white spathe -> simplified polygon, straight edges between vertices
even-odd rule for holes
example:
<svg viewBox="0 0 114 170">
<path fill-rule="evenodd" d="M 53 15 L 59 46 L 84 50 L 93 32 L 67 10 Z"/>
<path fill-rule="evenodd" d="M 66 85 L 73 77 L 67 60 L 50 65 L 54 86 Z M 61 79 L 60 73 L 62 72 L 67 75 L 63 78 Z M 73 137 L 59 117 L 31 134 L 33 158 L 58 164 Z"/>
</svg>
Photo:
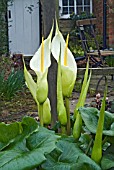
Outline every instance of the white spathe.
<svg viewBox="0 0 114 170">
<path fill-rule="evenodd" d="M 53 25 L 49 35 L 47 39 L 45 39 L 43 43 L 44 43 L 44 64 L 43 62 L 44 66 L 44 71 L 41 73 L 41 55 L 42 43 L 40 46 L 38 50 L 34 55 L 30 61 L 30 68 L 36 72 L 37 74 L 37 72 L 41 74 L 43 74 L 49 67 L 51 64 L 50 53 L 51 55 L 51 40 L 53 29 Z"/>
<path fill-rule="evenodd" d="M 64 65 L 64 53 L 66 45 L 65 41 L 62 34 L 61 33 L 58 28 L 58 25 L 56 21 L 56 32 L 55 36 L 52 41 L 52 46 L 51 50 L 54 57 L 57 61 L 57 63 L 59 59 L 59 55 L 61 58 L 61 65 Z M 70 50 L 68 49 L 67 48 L 68 57 L 67 64 L 68 62 L 68 67 L 75 72 L 77 72 L 77 67 L 76 63 L 74 59 L 74 57 Z"/>
<path fill-rule="evenodd" d="M 77 72 L 77 65 L 75 61 L 74 57 L 70 50 L 67 47 L 67 65 L 64 64 L 64 60 L 65 54 L 64 56 L 66 45 L 65 41 L 63 37 L 63 36 L 59 30 L 58 27 L 57 20 L 56 23 L 56 32 L 54 37 L 52 41 L 52 46 L 51 50 L 54 57 L 57 61 L 58 63 L 59 59 L 59 56 L 61 60 L 62 72 L 62 87 L 63 95 L 67 97 L 69 97 L 70 96 L 73 89 L 76 78 Z"/>
</svg>

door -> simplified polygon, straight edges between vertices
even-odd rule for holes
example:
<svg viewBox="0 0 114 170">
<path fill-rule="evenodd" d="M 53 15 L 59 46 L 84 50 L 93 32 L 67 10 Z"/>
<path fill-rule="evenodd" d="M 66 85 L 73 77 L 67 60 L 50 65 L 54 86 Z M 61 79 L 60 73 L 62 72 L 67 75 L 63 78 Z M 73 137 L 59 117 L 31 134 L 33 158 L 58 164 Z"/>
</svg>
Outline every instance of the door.
<svg viewBox="0 0 114 170">
<path fill-rule="evenodd" d="M 32 55 L 35 53 L 39 46 L 40 40 L 39 20 L 39 0 L 13 0 L 8 3 L 8 26 L 9 44 L 9 49 L 11 53 L 11 54 L 16 53 L 22 53 L 25 55 Z"/>
</svg>

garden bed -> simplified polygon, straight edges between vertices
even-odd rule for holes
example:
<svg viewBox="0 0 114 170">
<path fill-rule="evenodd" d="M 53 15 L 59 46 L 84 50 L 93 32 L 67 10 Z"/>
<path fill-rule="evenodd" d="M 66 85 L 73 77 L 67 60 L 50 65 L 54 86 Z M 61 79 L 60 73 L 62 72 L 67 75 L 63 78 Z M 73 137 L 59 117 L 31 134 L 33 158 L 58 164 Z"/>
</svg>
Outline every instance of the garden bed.
<svg viewBox="0 0 114 170">
<path fill-rule="evenodd" d="M 11 122 L 17 121 L 21 121 L 24 116 L 31 116 L 38 120 L 38 116 L 36 103 L 35 103 L 31 94 L 27 88 L 25 87 L 23 90 L 23 91 L 17 93 L 15 97 L 11 100 L 10 101 L 0 100 L 0 122 L 10 123 Z M 90 104 L 94 101 L 95 97 L 95 90 L 93 89 L 93 85 L 95 81 L 98 81 L 98 77 L 94 77 L 90 83 L 90 86 L 88 95 L 86 100 L 86 104 Z M 70 99 L 70 112 L 73 113 L 74 111 L 75 106 L 78 101 L 78 99 L 80 94 L 75 88 L 74 91 L 71 98 Z M 109 101 L 110 101 L 114 100 L 114 81 L 111 81 L 110 77 L 108 80 L 109 84 L 108 91 L 108 95 Z M 102 84 L 105 82 L 101 82 L 101 84 L 99 87 L 101 95 L 102 94 L 103 94 L 104 85 Z M 78 83 L 79 79 L 79 77 L 77 81 Z M 76 88 L 78 87 L 74 87 Z M 80 79 L 81 81 L 81 78 Z"/>
<path fill-rule="evenodd" d="M 36 103 L 34 101 L 31 94 L 25 85 L 23 89 L 16 93 L 16 95 L 10 100 L 5 100 L 2 98 L 0 98 L 0 122 L 7 122 L 5 123 L 11 122 L 16 120 L 17 121 L 21 120 L 23 116 L 29 115 L 35 117 L 36 119 L 38 118 L 37 109 Z M 96 85 L 99 79 L 102 75 L 109 75 L 114 74 L 114 67 L 107 67 L 105 68 L 92 68 L 92 76 L 90 84 L 89 92 L 86 101 L 86 103 L 90 103 L 94 100 L 95 96 L 95 91 Z M 76 81 L 77 83 L 75 87 L 74 91 L 71 98 L 70 97 L 71 104 L 70 111 L 73 112 L 75 106 L 78 100 L 79 96 L 80 87 L 77 87 L 81 85 L 81 81 L 85 71 L 85 68 L 78 68 L 78 76 Z M 9 58 L 2 57 L 4 58 L 2 59 L 1 57 L 0 64 L 0 69 L 2 72 L 3 68 L 7 68 L 6 71 L 6 75 L 5 77 L 7 78 L 11 69 L 14 65 L 13 64 L 14 62 Z M 114 99 L 114 81 L 111 80 L 111 76 L 108 76 L 108 96 L 111 101 Z M 104 86 L 104 80 L 102 80 L 99 87 L 101 93 L 103 94 Z"/>
</svg>

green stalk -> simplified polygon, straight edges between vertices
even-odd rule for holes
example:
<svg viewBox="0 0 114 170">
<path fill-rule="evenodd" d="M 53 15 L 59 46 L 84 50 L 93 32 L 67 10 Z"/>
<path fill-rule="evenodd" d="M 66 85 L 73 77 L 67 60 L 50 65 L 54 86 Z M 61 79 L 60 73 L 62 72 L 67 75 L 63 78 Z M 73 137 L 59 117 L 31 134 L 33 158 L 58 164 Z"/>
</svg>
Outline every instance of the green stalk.
<svg viewBox="0 0 114 170">
<path fill-rule="evenodd" d="M 62 89 L 61 74 L 61 67 L 60 60 L 59 58 L 58 66 L 57 81 L 57 106 L 58 120 L 60 121 L 61 125 L 61 130 L 63 134 L 65 132 L 63 127 L 67 125 L 67 120 L 66 107 L 65 109 L 63 98 Z"/>
<path fill-rule="evenodd" d="M 104 94 L 104 97 L 102 102 L 102 106 L 101 106 L 99 118 L 98 123 L 96 134 L 94 144 L 93 146 L 91 158 L 97 163 L 99 164 L 101 160 L 102 156 L 102 136 L 104 124 L 105 109 L 106 98 L 107 88 L 107 86 Z"/>
<path fill-rule="evenodd" d="M 61 125 L 61 133 L 63 134 L 67 134 L 66 131 L 66 126 Z"/>
<path fill-rule="evenodd" d="M 90 141 L 85 153 L 87 155 L 93 142 L 93 137 Z"/>
<path fill-rule="evenodd" d="M 39 115 L 40 121 L 40 125 L 43 126 L 43 104 L 39 104 Z"/>
<path fill-rule="evenodd" d="M 88 77 L 89 63 L 89 61 L 88 61 L 86 66 L 86 70 L 84 76 L 84 78 L 81 91 L 79 99 L 78 98 L 78 103 L 77 103 L 75 108 L 74 111 L 74 118 L 75 120 L 78 113 L 78 108 L 84 105 L 87 93 L 88 88 L 89 86 L 89 82 L 87 87 L 87 85 L 88 79 L 87 81 Z M 91 78 L 91 75 L 90 76 Z"/>
<path fill-rule="evenodd" d="M 79 113 L 78 111 L 77 115 L 76 120 L 74 124 L 73 131 L 73 137 L 77 140 L 80 138 L 82 129 L 82 119 L 80 114 Z"/>
<path fill-rule="evenodd" d="M 69 102 L 69 98 L 65 97 L 65 104 L 67 116 L 67 135 L 70 135 L 71 133 L 71 128 L 70 117 L 70 113 Z"/>
</svg>

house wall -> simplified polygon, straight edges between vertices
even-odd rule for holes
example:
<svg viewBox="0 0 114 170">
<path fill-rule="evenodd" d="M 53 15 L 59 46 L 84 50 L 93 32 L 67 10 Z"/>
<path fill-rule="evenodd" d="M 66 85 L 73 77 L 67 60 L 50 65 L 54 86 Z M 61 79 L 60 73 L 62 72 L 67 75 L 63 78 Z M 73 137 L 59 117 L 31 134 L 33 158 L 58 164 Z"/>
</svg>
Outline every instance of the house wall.
<svg viewBox="0 0 114 170">
<path fill-rule="evenodd" d="M 109 46 L 114 48 L 114 0 L 107 0 L 107 28 L 108 40 Z"/>
<path fill-rule="evenodd" d="M 93 8 L 93 12 L 97 19 L 96 25 L 97 31 L 98 33 L 102 35 L 103 33 L 103 0 L 94 0 Z"/>
<path fill-rule="evenodd" d="M 114 9 L 114 4 L 113 0 L 107 0 L 107 25 L 106 23 L 107 29 L 107 47 L 110 47 L 114 48 L 114 12 L 113 7 Z M 102 35 L 103 35 L 103 0 L 94 0 L 94 3 L 93 12 L 95 15 L 97 19 L 96 27 L 99 34 Z"/>
</svg>

